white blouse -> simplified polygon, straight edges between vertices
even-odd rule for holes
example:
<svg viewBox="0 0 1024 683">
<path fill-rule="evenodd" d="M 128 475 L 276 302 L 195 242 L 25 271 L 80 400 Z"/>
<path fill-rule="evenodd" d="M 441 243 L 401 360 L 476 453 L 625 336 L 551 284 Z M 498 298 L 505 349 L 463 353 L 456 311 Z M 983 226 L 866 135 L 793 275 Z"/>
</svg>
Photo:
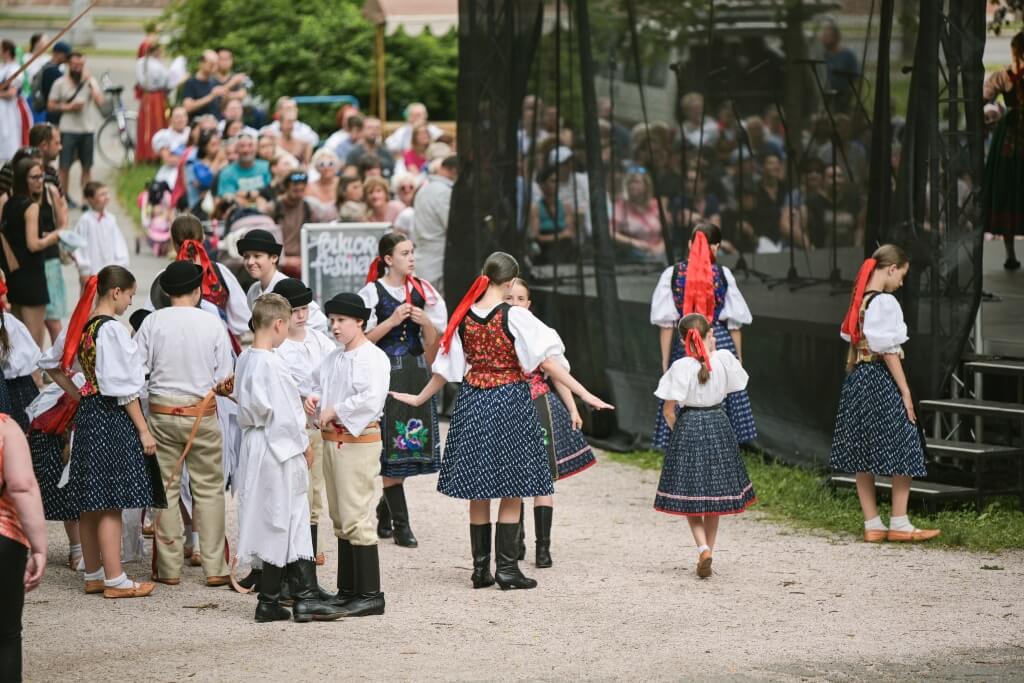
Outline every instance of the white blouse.
<svg viewBox="0 0 1024 683">
<path fill-rule="evenodd" d="M 57 383 L 50 383 L 43 386 L 36 398 L 25 408 L 25 411 L 30 423 L 47 411 L 56 406 L 61 396 L 64 396 L 64 391 Z M 80 372 L 76 372 L 72 375 L 71 380 L 76 387 L 81 388 L 86 382 L 85 377 Z"/>
<path fill-rule="evenodd" d="M 40 350 L 28 329 L 21 321 L 11 314 L 5 311 L 3 315 L 4 326 L 7 332 L 10 345 L 9 355 L 2 362 L 3 375 L 6 380 L 12 380 L 16 378 L 30 375 L 36 371 L 38 362 L 41 356 Z"/>
<path fill-rule="evenodd" d="M 249 310 L 246 318 L 245 329 L 248 330 L 248 322 L 251 315 L 251 310 L 259 296 L 273 291 L 277 283 L 289 277 L 282 272 L 278 270 L 272 278 L 268 287 L 264 289 L 258 280 L 251 284 L 246 294 L 246 299 Z M 329 337 L 333 337 L 330 332 L 329 320 L 315 300 L 308 305 L 308 313 L 307 326 L 317 330 Z"/>
<path fill-rule="evenodd" d="M 423 308 L 424 312 L 439 334 L 443 334 L 447 324 L 447 309 L 444 301 L 430 283 L 421 279 L 426 297 L 426 304 Z M 378 291 L 374 283 L 369 283 L 359 291 L 359 295 L 371 312 L 366 328 L 367 332 L 377 326 L 378 322 L 375 308 L 379 301 Z M 378 281 L 392 297 L 404 303 L 406 299 L 406 284 L 395 287 L 390 286 L 384 280 Z"/>
<path fill-rule="evenodd" d="M 654 395 L 663 400 L 679 402 L 679 406 L 708 407 L 720 404 L 728 394 L 745 389 L 748 382 L 748 375 L 734 355 L 727 350 L 722 349 L 712 352 L 710 359 L 710 376 L 706 383 L 700 384 L 698 376 L 701 365 L 699 361 L 690 357 L 685 357 L 674 362 L 660 380 Z"/>
<path fill-rule="evenodd" d="M 882 293 L 874 296 L 864 313 L 864 319 L 862 332 L 871 352 L 882 354 L 899 353 L 902 345 L 908 341 L 907 327 L 899 301 L 892 294 Z M 849 342 L 849 336 L 841 333 L 843 339 Z"/>
<path fill-rule="evenodd" d="M 660 277 L 652 296 L 650 320 L 651 324 L 663 328 L 672 328 L 677 324 L 681 317 L 672 294 L 672 275 L 675 267 L 671 266 L 664 271 Z M 727 285 L 726 297 L 718 320 L 732 330 L 737 330 L 752 323 L 752 314 L 746 301 L 739 289 L 733 274 L 727 267 L 721 266 Z"/>
<path fill-rule="evenodd" d="M 228 294 L 226 309 L 226 323 L 230 332 L 237 336 L 242 335 L 249 332 L 248 324 L 251 314 L 247 301 L 246 293 L 233 273 L 221 263 L 216 263 L 217 267 L 227 288 Z"/>
<path fill-rule="evenodd" d="M 163 64 L 160 60 L 152 57 L 143 57 L 137 59 L 135 68 L 136 82 L 143 90 L 151 91 L 156 90 L 165 90 L 169 88 L 169 71 L 167 66 Z"/>
<path fill-rule="evenodd" d="M 541 363 L 550 358 L 555 360 L 568 371 L 569 364 L 565 357 L 565 347 L 557 332 L 543 323 L 526 308 L 513 306 L 508 309 L 508 327 L 514 339 L 514 345 L 517 357 L 525 373 L 533 373 Z M 469 368 L 463 348 L 460 334 L 456 333 L 452 338 L 451 346 L 448 353 L 440 352 L 434 362 L 432 368 L 433 372 L 443 376 L 448 382 L 461 382 Z M 483 309 L 475 304 L 470 311 L 481 317 L 487 317 L 493 309 Z"/>
<path fill-rule="evenodd" d="M 381 418 L 390 386 L 391 364 L 388 355 L 374 344 L 367 341 L 351 352 L 341 348 L 334 350 L 313 374 L 314 394 L 320 396 L 320 410 L 327 406 L 333 408 L 339 421 L 350 434 L 358 436 L 372 423 Z"/>
<path fill-rule="evenodd" d="M 280 357 L 298 388 L 300 395 L 304 398 L 314 393 L 313 376 L 315 369 L 320 367 L 326 357 L 338 348 L 335 341 L 313 328 L 306 328 L 305 340 L 299 341 L 288 338 L 276 349 L 276 354 Z"/>
<path fill-rule="evenodd" d="M 105 396 L 117 398 L 120 405 L 129 403 L 141 394 L 145 385 L 144 360 L 138 347 L 127 328 L 118 321 L 114 320 L 101 325 L 97 339 L 96 377 L 99 393 Z M 65 343 L 65 330 L 60 333 L 50 348 L 41 355 L 38 365 L 41 370 L 52 370 L 58 368 Z M 81 372 L 81 368 L 76 355 L 72 367 L 74 371 Z"/>
</svg>

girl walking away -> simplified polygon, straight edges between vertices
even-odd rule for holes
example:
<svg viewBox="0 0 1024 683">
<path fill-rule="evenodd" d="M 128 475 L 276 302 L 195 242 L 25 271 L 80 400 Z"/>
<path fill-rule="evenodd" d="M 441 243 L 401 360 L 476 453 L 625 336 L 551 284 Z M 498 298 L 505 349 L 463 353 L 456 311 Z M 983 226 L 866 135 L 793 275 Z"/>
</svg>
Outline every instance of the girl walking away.
<svg viewBox="0 0 1024 683">
<path fill-rule="evenodd" d="M 399 392 L 417 392 L 430 378 L 430 366 L 436 354 L 440 336 L 447 323 L 447 310 L 443 300 L 430 283 L 415 276 L 415 252 L 413 242 L 401 233 L 393 232 L 383 236 L 379 243 L 379 255 L 371 265 L 366 284 L 359 294 L 371 312 L 367 327 L 367 338 L 388 354 L 391 364 L 391 390 Z M 437 473 L 441 463 L 437 405 L 433 397 L 422 406 L 413 407 L 389 397 L 386 403 L 382 423 L 381 473 L 383 482 L 383 496 L 377 506 L 377 533 L 380 538 L 393 537 L 398 546 L 414 548 L 419 544 L 411 529 L 403 484 L 405 477 Z"/>
<path fill-rule="evenodd" d="M 114 320 L 130 306 L 136 290 L 136 280 L 128 270 L 112 264 L 89 279 L 64 335 L 59 336 L 47 361 L 56 360 L 52 367 L 45 363 L 53 379 L 78 403 L 67 486 L 72 502 L 80 513 L 80 529 L 85 565 L 85 592 L 111 598 L 147 597 L 154 589 L 154 583 L 133 581 L 124 574 L 121 563 L 122 510 L 167 505 L 155 460 L 156 444 L 148 428 L 138 398 L 145 385 L 143 362 L 127 328 Z M 80 370 L 88 382 L 80 389 L 71 381 L 72 368 Z"/>
<path fill-rule="evenodd" d="M 652 296 L 651 323 L 660 328 L 660 344 L 663 373 L 669 369 L 670 364 L 684 356 L 682 344 L 674 329 L 681 318 L 691 313 L 700 313 L 711 323 L 717 348 L 729 351 L 742 362 L 741 326 L 752 323 L 752 315 L 729 269 L 714 262 L 722 240 L 720 227 L 703 221 L 694 227 L 690 242 L 689 258 L 666 269 L 662 274 Z M 744 444 L 754 442 L 757 434 L 750 402 L 746 391 L 737 391 L 726 398 L 725 409 L 738 442 Z M 652 441 L 655 448 L 664 451 L 669 444 L 670 430 L 660 405 Z"/>
<path fill-rule="evenodd" d="M 531 395 L 543 430 L 553 479 L 564 479 L 597 464 L 594 453 L 580 431 L 582 421 L 570 389 L 564 384 L 556 382 L 554 394 L 544 374 L 539 369 L 529 376 Z M 550 553 L 550 545 L 554 500 L 553 496 L 539 496 L 534 498 L 535 544 L 535 563 L 538 568 L 552 567 L 553 562 Z M 511 305 L 531 309 L 530 286 L 521 278 L 514 278 L 505 300 Z M 526 545 L 521 545 L 519 560 L 524 558 Z M 524 523 L 521 518 L 520 528 Z"/>
<path fill-rule="evenodd" d="M 433 365 L 433 378 L 418 395 L 395 393 L 396 400 L 420 407 L 448 381 L 462 382 L 454 408 L 438 482 L 438 490 L 451 497 L 470 501 L 470 530 L 474 568 L 471 580 L 475 589 L 497 584 L 503 589 L 536 587 L 537 581 L 524 576 L 518 566 L 518 532 L 522 498 L 553 495 L 552 477 L 543 432 L 532 403 L 527 375 L 540 368 L 548 377 L 563 383 L 595 409 L 613 408 L 580 385 L 569 373 L 561 338 L 524 308 L 511 306 L 503 301 L 519 271 L 518 262 L 508 254 L 496 252 L 485 261 L 482 272 L 455 311 L 442 338 L 440 352 Z M 497 573 L 492 576 L 490 566 L 491 544 L 490 499 L 500 499 L 496 536 Z"/>
<path fill-rule="evenodd" d="M 730 351 L 723 349 L 716 350 L 714 332 L 708 320 L 700 313 L 686 315 L 679 323 L 678 328 L 686 356 L 674 362 L 661 379 L 655 394 L 664 401 L 664 415 L 671 433 L 655 501 L 655 509 L 665 513 L 686 516 L 699 552 L 697 576 L 707 579 L 711 574 L 712 554 L 717 536 L 719 516 L 741 513 L 757 500 L 739 452 L 737 440 L 723 406 L 726 396 L 746 388 L 748 375 Z"/>
<path fill-rule="evenodd" d="M 902 366 L 903 344 L 908 340 L 907 329 L 899 302 L 892 293 L 901 287 L 909 269 L 909 259 L 901 248 L 888 244 L 879 247 L 863 264 L 856 279 L 849 309 L 841 327 L 841 336 L 850 343 L 847 367 L 849 373 L 843 383 L 832 443 L 830 464 L 833 470 L 856 473 L 856 486 L 865 521 L 864 538 L 866 542 L 894 541 L 913 542 L 928 540 L 939 535 L 941 531 L 916 529 L 909 521 L 907 511 L 911 479 L 926 475 L 924 455 L 913 402 Z M 876 505 L 875 476 L 892 476 L 892 514 L 888 528 L 882 523 Z"/>
</svg>

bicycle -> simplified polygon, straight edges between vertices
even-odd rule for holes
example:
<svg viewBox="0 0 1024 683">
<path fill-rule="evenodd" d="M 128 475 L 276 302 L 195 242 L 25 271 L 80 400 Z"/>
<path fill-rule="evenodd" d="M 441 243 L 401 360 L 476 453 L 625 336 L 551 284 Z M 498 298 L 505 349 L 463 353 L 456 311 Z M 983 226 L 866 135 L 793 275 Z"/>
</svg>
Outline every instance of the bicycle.
<svg viewBox="0 0 1024 683">
<path fill-rule="evenodd" d="M 101 77 L 102 84 L 109 103 L 104 108 L 108 110 L 97 134 L 97 150 L 101 158 L 113 168 L 121 168 L 134 163 L 137 132 L 137 112 L 126 109 L 122 99 L 124 86 L 113 86 L 108 72 Z"/>
</svg>

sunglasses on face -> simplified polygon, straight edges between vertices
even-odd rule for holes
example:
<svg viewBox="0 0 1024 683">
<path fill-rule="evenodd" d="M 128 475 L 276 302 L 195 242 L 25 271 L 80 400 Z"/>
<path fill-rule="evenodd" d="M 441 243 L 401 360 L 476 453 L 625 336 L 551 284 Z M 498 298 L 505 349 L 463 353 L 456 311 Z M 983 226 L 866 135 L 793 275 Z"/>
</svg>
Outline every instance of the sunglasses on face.
<svg viewBox="0 0 1024 683">
<path fill-rule="evenodd" d="M 408 191 L 412 191 L 416 188 L 415 187 L 411 185 L 401 185 L 403 186 L 399 186 L 398 190 L 404 192 Z"/>
<path fill-rule="evenodd" d="M 295 183 L 306 183 L 308 179 L 308 175 L 305 173 L 293 173 L 289 175 L 289 181 L 294 184 Z"/>
</svg>

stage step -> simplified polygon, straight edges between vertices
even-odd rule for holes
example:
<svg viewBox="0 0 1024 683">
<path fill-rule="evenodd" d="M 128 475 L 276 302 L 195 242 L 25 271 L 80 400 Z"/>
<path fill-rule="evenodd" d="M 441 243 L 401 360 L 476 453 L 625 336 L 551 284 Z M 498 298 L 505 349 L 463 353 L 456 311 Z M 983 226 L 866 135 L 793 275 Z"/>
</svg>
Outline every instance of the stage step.
<svg viewBox="0 0 1024 683">
<path fill-rule="evenodd" d="M 922 499 L 929 508 L 934 510 L 939 502 L 972 499 L 977 499 L 978 495 L 977 489 L 970 487 L 966 487 L 914 479 L 911 483 L 910 494 Z M 828 483 L 832 486 L 856 486 L 856 478 L 854 474 L 835 474 L 828 477 Z M 891 492 L 892 482 L 890 477 L 876 476 L 875 481 L 876 489 Z"/>
<path fill-rule="evenodd" d="M 920 407 L 923 412 L 935 411 L 947 413 L 1016 420 L 1020 419 L 1024 420 L 1024 405 L 1016 403 L 989 401 L 964 398 L 944 399 L 924 400 L 920 402 Z"/>
<path fill-rule="evenodd" d="M 927 443 L 929 451 L 932 455 L 940 455 L 950 457 L 967 457 L 971 458 L 992 457 L 1012 457 L 1024 454 L 1024 449 L 1006 446 L 928 438 Z"/>
<path fill-rule="evenodd" d="M 970 361 L 964 364 L 965 370 L 969 372 L 976 372 L 988 374 L 1018 377 L 1024 377 L 1024 361 L 1010 360 L 978 360 L 976 361 Z"/>
</svg>

